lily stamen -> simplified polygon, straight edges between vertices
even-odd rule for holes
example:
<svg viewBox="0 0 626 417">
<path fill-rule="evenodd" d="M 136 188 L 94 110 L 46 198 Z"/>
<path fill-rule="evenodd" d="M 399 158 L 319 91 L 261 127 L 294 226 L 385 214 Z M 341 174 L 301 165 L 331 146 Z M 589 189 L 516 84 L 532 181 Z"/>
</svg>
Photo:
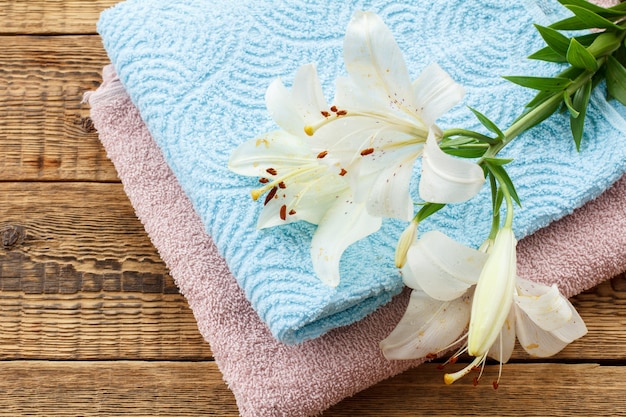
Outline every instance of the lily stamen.
<svg viewBox="0 0 626 417">
<path fill-rule="evenodd" d="M 333 121 L 338 119 L 339 117 L 343 117 L 347 115 L 347 110 L 335 111 L 335 110 L 331 113 L 324 111 L 320 112 L 325 118 L 314 124 L 310 125 L 304 125 L 304 132 L 309 136 L 313 136 L 316 131 L 323 126 Z"/>
<path fill-rule="evenodd" d="M 459 379 L 465 376 L 477 367 L 483 365 L 486 359 L 487 355 L 486 353 L 482 355 L 475 357 L 473 361 L 469 364 L 457 372 L 444 374 L 444 381 L 447 386 L 455 382 Z"/>
<path fill-rule="evenodd" d="M 315 123 L 304 126 L 304 132 L 309 136 L 313 136 L 317 130 L 339 118 L 350 117 L 362 117 L 378 119 L 385 123 L 396 127 L 395 131 L 403 131 L 410 134 L 426 139 L 429 129 L 416 118 L 405 118 L 399 117 L 393 113 L 384 113 L 373 111 L 369 111 L 365 112 L 353 110 L 339 110 L 332 113 L 322 113 L 325 118 Z"/>
<path fill-rule="evenodd" d="M 284 189 L 286 186 L 287 180 L 292 180 L 305 173 L 309 173 L 313 170 L 326 169 L 320 166 L 312 165 L 307 165 L 309 166 L 298 167 L 283 175 L 273 179 L 263 182 L 263 186 L 258 188 L 251 191 L 251 195 L 254 201 L 255 201 L 261 196 L 273 188 L 277 187 Z"/>
</svg>

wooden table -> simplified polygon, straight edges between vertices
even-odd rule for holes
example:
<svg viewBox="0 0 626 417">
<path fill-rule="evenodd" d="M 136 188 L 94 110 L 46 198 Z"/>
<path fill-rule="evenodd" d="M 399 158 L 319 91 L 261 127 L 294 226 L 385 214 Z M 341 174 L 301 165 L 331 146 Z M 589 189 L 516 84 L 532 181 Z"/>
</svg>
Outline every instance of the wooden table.
<svg viewBox="0 0 626 417">
<path fill-rule="evenodd" d="M 81 104 L 82 92 L 98 87 L 102 68 L 109 61 L 94 28 L 100 12 L 116 0 L 0 1 L 0 359 L 0 415 L 103 415 L 206 415 L 237 416 L 234 397 L 222 381 L 208 345 L 199 334 L 192 314 L 136 217 L 90 121 L 88 107 Z M 441 373 L 434 364 L 425 365 L 371 388 L 325 412 L 325 416 L 563 415 L 626 415 L 626 278 L 621 276 L 577 297 L 574 301 L 589 328 L 589 335 L 548 360 L 530 360 L 518 349 L 511 363 L 505 366 L 500 388 L 495 392 L 488 381 L 474 388 L 470 379 L 444 387 Z M 495 375 L 498 367 L 490 364 L 486 372 Z"/>
</svg>

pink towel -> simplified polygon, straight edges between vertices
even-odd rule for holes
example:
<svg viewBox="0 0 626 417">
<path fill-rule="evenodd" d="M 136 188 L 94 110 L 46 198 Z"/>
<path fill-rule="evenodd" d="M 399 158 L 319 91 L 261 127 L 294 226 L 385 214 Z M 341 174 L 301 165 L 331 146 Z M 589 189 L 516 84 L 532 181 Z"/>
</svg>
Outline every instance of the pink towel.
<svg viewBox="0 0 626 417">
<path fill-rule="evenodd" d="M 98 91 L 85 95 L 91 106 L 91 115 L 102 142 L 115 166 L 137 214 L 195 315 L 200 331 L 210 344 L 216 361 L 236 399 L 242 416 L 303 416 L 316 414 L 344 398 L 418 364 L 422 361 L 386 361 L 380 353 L 378 343 L 392 330 L 404 311 L 407 300 L 407 291 L 358 323 L 334 330 L 319 338 L 292 347 L 276 341 L 252 309 L 214 246 L 146 128 L 137 110 L 116 78 L 112 66 L 104 68 L 104 82 Z M 572 296 L 626 269 L 626 178 L 622 178 L 613 188 L 574 213 L 529 237 L 519 243 L 519 273 L 525 277 L 546 283 L 557 283 L 567 296 Z"/>
</svg>

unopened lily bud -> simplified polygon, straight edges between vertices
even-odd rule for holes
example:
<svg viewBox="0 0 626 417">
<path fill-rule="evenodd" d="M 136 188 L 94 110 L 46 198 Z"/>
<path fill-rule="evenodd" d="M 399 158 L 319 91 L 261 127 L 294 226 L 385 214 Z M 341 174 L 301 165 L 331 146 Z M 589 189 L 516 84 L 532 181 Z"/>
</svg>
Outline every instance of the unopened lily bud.
<svg viewBox="0 0 626 417">
<path fill-rule="evenodd" d="M 504 227 L 498 231 L 493 245 L 478 280 L 472 306 L 468 337 L 468 353 L 473 356 L 484 356 L 489 350 L 498 336 L 510 312 L 514 294 L 516 278 L 516 240 L 511 227 Z"/>
<path fill-rule="evenodd" d="M 413 219 L 407 227 L 403 232 L 400 237 L 397 244 L 395 254 L 395 263 L 396 267 L 401 268 L 405 265 L 407 258 L 407 254 L 409 249 L 415 240 L 417 235 L 418 222 Z"/>
</svg>

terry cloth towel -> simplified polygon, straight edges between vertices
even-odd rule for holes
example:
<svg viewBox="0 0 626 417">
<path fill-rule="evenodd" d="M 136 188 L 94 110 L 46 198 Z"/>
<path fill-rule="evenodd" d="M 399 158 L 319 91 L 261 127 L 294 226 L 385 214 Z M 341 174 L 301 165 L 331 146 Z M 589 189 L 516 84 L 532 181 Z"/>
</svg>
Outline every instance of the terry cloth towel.
<svg viewBox="0 0 626 417">
<path fill-rule="evenodd" d="M 138 112 L 110 67 L 104 70 L 104 83 L 96 92 L 88 96 L 93 120 L 108 155 L 114 163 L 128 196 L 153 243 L 168 267 L 181 292 L 187 299 L 203 336 L 210 344 L 216 361 L 236 399 L 242 416 L 304 416 L 316 414 L 344 398 L 422 362 L 420 361 L 386 361 L 380 352 L 378 342 L 388 335 L 402 315 L 406 306 L 408 292 L 403 293 L 388 304 L 359 322 L 330 332 L 319 338 L 296 345 L 286 345 L 276 341 L 250 305 L 194 210 L 150 135 Z M 572 296 L 626 269 L 626 176 L 605 193 L 569 215 L 519 242 L 518 268 L 522 276 L 548 284 L 556 283 L 564 294 Z"/>
<path fill-rule="evenodd" d="M 467 89 L 465 103 L 483 112 L 504 128 L 514 119 L 534 93 L 502 79 L 500 75 L 552 75 L 558 72 L 557 65 L 524 59 L 543 44 L 532 23 L 546 25 L 568 14 L 555 0 L 471 0 L 460 2 L 424 1 L 399 3 L 394 0 L 353 0 L 342 2 L 316 2 L 259 0 L 222 1 L 206 0 L 129 0 L 103 12 L 97 28 L 121 80 L 182 187 L 251 304 L 276 338 L 287 343 L 298 343 L 363 318 L 402 290 L 402 281 L 393 263 L 394 246 L 405 223 L 387 220 L 379 232 L 348 248 L 341 262 L 342 283 L 335 289 L 322 284 L 312 272 L 309 247 L 313 226 L 302 222 L 268 230 L 256 230 L 256 220 L 262 204 L 249 198 L 250 190 L 259 185 L 256 178 L 238 176 L 228 171 L 226 163 L 233 149 L 245 141 L 276 128 L 264 108 L 264 94 L 269 83 L 279 75 L 289 81 L 300 65 L 316 61 L 325 92 L 333 92 L 332 80 L 342 73 L 342 40 L 347 23 L 355 10 L 364 9 L 379 13 L 395 35 L 415 78 L 428 63 L 437 62 Z M 626 123 L 599 91 L 594 94 L 587 117 L 587 133 L 580 153 L 576 152 L 565 115 L 556 115 L 513 142 L 503 156 L 516 159 L 508 167 L 524 207 L 516 211 L 514 228 L 518 239 L 571 212 L 606 189 L 621 176 L 626 167 Z M 467 204 L 450 205 L 420 226 L 420 232 L 435 228 L 466 244 L 478 246 L 487 235 L 491 217 L 488 188 Z M 439 123 L 445 127 L 481 128 L 469 109 L 459 105 Z"/>
</svg>

